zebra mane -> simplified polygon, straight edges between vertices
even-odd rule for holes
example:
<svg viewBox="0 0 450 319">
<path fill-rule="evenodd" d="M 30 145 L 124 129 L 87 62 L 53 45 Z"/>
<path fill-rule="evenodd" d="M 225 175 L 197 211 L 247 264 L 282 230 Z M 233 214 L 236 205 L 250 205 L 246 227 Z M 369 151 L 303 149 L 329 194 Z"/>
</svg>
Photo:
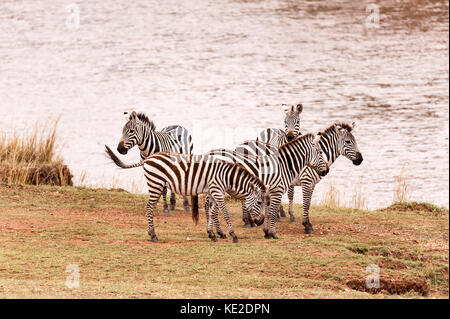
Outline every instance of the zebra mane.
<svg viewBox="0 0 450 319">
<path fill-rule="evenodd" d="M 156 127 L 153 121 L 149 119 L 147 115 L 143 113 L 137 113 L 137 118 L 145 125 L 153 131 L 157 128 Z"/>
<path fill-rule="evenodd" d="M 232 164 L 229 165 L 237 166 L 248 174 L 253 177 L 253 179 L 257 181 L 258 185 L 262 190 L 264 193 L 266 190 L 264 183 L 260 180 L 258 176 L 255 175 L 249 171 L 243 166 L 240 164 L 236 162 Z"/>
<path fill-rule="evenodd" d="M 314 134 L 310 133 L 307 133 L 303 135 L 300 135 L 296 138 L 281 145 L 278 149 L 280 150 L 288 145 L 289 145 L 301 139 L 314 138 Z"/>
<path fill-rule="evenodd" d="M 353 130 L 353 126 L 352 125 L 345 122 L 336 122 L 334 123 L 324 130 L 320 132 L 322 135 L 326 135 L 326 134 L 331 132 L 331 131 L 335 130 L 336 127 L 340 127 L 347 130 L 349 132 L 351 132 Z"/>
</svg>

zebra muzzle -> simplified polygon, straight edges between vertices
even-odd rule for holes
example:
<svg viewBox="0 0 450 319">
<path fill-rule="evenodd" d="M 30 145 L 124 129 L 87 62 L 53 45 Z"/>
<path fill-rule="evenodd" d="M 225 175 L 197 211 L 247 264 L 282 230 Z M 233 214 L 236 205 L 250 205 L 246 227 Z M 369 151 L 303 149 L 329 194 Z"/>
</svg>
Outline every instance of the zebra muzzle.
<svg viewBox="0 0 450 319">
<path fill-rule="evenodd" d="M 353 162 L 354 165 L 360 165 L 362 163 L 363 159 L 362 154 L 360 153 L 355 154 L 357 155 L 355 160 Z"/>
<path fill-rule="evenodd" d="M 127 151 L 129 151 L 125 148 L 124 143 L 122 140 L 121 142 L 119 142 L 117 149 L 118 152 L 123 155 L 127 154 Z"/>
<path fill-rule="evenodd" d="M 264 221 L 264 216 L 258 219 L 254 219 L 254 223 L 258 226 L 262 225 Z"/>
</svg>

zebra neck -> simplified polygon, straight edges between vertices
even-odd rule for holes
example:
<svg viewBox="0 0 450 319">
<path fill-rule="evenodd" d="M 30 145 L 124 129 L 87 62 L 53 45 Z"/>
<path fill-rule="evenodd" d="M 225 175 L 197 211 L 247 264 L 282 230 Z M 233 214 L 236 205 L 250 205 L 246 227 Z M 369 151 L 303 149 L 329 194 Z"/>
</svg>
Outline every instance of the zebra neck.
<svg viewBox="0 0 450 319">
<path fill-rule="evenodd" d="M 306 154 L 305 150 L 309 148 L 305 145 L 300 144 L 304 142 L 302 140 L 298 140 L 291 143 L 279 149 L 278 160 L 280 164 L 280 168 L 284 177 L 288 179 L 287 182 L 291 183 L 294 179 L 301 171 L 304 167 L 306 162 L 306 158 L 310 154 Z"/>
<path fill-rule="evenodd" d="M 319 143 L 326 160 L 328 166 L 332 165 L 340 155 L 338 151 L 337 144 L 337 137 L 335 132 L 332 133 L 334 134 L 331 134 L 323 135 L 320 140 Z"/>
<path fill-rule="evenodd" d="M 160 143 L 156 137 L 155 131 L 151 130 L 147 126 L 143 125 L 142 132 L 143 137 L 141 143 L 142 144 L 138 144 L 141 154 L 141 158 L 145 158 L 149 156 L 154 153 L 156 153 L 161 151 L 160 147 Z"/>
</svg>

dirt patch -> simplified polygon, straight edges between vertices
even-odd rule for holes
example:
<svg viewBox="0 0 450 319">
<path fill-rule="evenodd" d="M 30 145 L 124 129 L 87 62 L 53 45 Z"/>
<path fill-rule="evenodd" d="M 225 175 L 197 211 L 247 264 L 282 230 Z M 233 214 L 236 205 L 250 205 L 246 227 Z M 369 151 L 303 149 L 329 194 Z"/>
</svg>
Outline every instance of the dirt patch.
<svg viewBox="0 0 450 319">
<path fill-rule="evenodd" d="M 438 207 L 434 205 L 427 203 L 408 202 L 406 203 L 397 203 L 393 204 L 386 208 L 379 209 L 379 211 L 390 211 L 407 212 L 411 211 L 420 212 L 441 213 L 447 213 L 448 215 L 448 211 L 444 208 Z"/>
<path fill-rule="evenodd" d="M 368 248 L 362 247 L 349 247 L 351 248 L 347 248 L 351 251 L 355 253 L 366 255 L 368 252 L 369 251 Z"/>
<path fill-rule="evenodd" d="M 349 280 L 345 283 L 350 289 L 366 292 L 373 294 L 381 293 L 394 295 L 394 294 L 398 295 L 406 293 L 412 291 L 416 292 L 424 296 L 428 295 L 430 288 L 427 282 L 423 277 L 415 281 L 406 279 L 397 279 L 397 280 L 386 278 L 380 278 L 379 283 L 379 288 L 373 287 L 369 289 L 365 279 L 355 279 Z"/>
<path fill-rule="evenodd" d="M 359 254 L 376 256 L 389 257 L 406 260 L 417 261 L 426 261 L 427 259 L 425 256 L 410 252 L 397 250 L 375 249 L 368 247 L 346 247 L 351 251 Z"/>
<path fill-rule="evenodd" d="M 400 261 L 391 259 L 389 258 L 383 258 L 382 260 L 378 262 L 378 266 L 382 268 L 395 269 L 406 269 L 407 267 L 407 265 L 406 265 Z"/>
</svg>

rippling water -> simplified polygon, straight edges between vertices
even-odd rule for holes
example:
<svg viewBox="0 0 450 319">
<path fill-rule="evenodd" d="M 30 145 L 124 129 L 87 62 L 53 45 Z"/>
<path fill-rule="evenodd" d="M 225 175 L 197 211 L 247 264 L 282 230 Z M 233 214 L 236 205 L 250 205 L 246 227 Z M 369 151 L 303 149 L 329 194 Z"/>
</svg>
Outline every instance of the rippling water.
<svg viewBox="0 0 450 319">
<path fill-rule="evenodd" d="M 448 26 L 448 1 L 379 1 L 379 28 L 366 27 L 366 1 L 227 1 L 223 0 L 157 1 L 78 0 L 81 27 L 74 29 L 66 24 L 69 1 L 2 1 L 0 5 L 0 132 L 27 131 L 37 122 L 62 115 L 59 127 L 63 157 L 78 178 L 85 172 L 89 183 L 139 189 L 143 187 L 142 170 L 120 171 L 107 161 L 103 153 L 104 143 L 116 147 L 124 121 L 122 112 L 133 108 L 147 113 L 159 128 L 173 124 L 183 125 L 192 132 L 196 154 L 216 147 L 231 147 L 246 139 L 253 139 L 262 127 L 282 127 L 281 103 L 303 103 L 302 126 L 304 131 L 315 131 L 326 127 L 335 120 L 357 121 L 355 133 L 364 157 L 363 165 L 355 167 L 345 157 L 338 160 L 325 180 L 319 184 L 314 198 L 318 201 L 330 182 L 339 188 L 345 201 L 350 201 L 355 189 L 364 194 L 371 209 L 392 203 L 396 177 L 404 166 L 409 176 L 409 198 L 448 206 L 449 174 L 448 105 L 449 101 Z M 132 151 L 125 160 L 136 161 L 138 153 Z M 299 189 L 296 199 L 301 200 Z"/>
</svg>

